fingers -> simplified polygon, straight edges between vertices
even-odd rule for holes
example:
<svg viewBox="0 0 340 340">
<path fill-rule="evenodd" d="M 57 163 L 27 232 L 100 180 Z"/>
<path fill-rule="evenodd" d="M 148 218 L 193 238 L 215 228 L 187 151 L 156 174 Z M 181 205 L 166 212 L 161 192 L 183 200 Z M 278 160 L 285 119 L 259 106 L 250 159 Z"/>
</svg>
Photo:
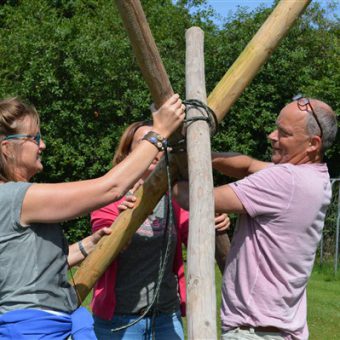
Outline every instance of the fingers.
<svg viewBox="0 0 340 340">
<path fill-rule="evenodd" d="M 183 121 L 185 117 L 185 107 L 180 99 L 178 94 L 174 94 L 161 106 L 159 110 L 153 113 L 153 119 L 154 123 L 153 126 L 153 130 L 157 132 L 162 136 L 166 138 L 179 127 L 179 126 Z"/>
<path fill-rule="evenodd" d="M 125 210 L 134 208 L 137 198 L 132 194 L 132 190 L 130 190 L 128 195 L 125 196 L 125 200 L 118 205 L 118 209 L 120 212 L 125 211 Z"/>
<path fill-rule="evenodd" d="M 90 240 L 91 240 L 93 245 L 97 244 L 102 237 L 107 235 L 111 234 L 112 230 L 110 228 L 106 227 L 100 229 L 93 234 L 91 236 Z"/>
<path fill-rule="evenodd" d="M 134 193 L 138 190 L 138 188 L 144 184 L 144 182 L 141 178 L 140 181 L 139 179 L 130 191 L 129 189 L 129 193 L 130 195 Z"/>
<path fill-rule="evenodd" d="M 230 220 L 228 215 L 224 213 L 220 214 L 216 214 L 215 221 L 215 229 L 218 231 L 224 231 L 229 229 L 230 225 Z"/>
<path fill-rule="evenodd" d="M 101 236 L 107 235 L 111 234 L 112 230 L 110 228 L 106 227 L 103 228 L 99 230 Z"/>
</svg>

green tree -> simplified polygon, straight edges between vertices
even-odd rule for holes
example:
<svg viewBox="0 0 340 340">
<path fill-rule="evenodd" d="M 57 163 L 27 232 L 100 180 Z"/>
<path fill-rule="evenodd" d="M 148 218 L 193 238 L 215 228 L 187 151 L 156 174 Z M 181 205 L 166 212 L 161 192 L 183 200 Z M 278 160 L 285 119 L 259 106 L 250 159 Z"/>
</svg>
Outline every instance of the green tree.
<svg viewBox="0 0 340 340">
<path fill-rule="evenodd" d="M 10 0 L 0 2 L 0 97 L 20 96 L 36 106 L 42 117 L 42 134 L 48 146 L 42 158 L 46 170 L 37 176 L 36 181 L 53 182 L 77 180 L 99 176 L 111 167 L 111 162 L 116 144 L 125 126 L 134 121 L 148 118 L 151 99 L 132 52 L 131 46 L 113 1 L 93 0 Z M 273 127 L 278 111 L 298 92 L 323 99 L 339 111 L 340 105 L 338 97 L 340 82 L 339 48 L 340 26 L 339 19 L 331 19 L 327 10 L 313 2 L 242 95 L 219 128 L 219 132 L 213 139 L 213 147 L 218 150 L 231 150 L 243 152 L 262 159 L 268 159 L 269 154 L 266 136 Z M 235 14 L 227 18 L 222 28 L 216 26 L 212 9 L 206 6 L 205 0 L 183 0 L 174 2 L 170 0 L 143 0 L 142 4 L 174 90 L 184 96 L 185 76 L 185 30 L 194 25 L 201 26 L 205 33 L 205 53 L 207 93 L 211 91 L 247 44 L 270 13 L 270 9 L 259 8 L 253 11 L 240 8 Z M 333 177 L 340 175 L 339 146 L 335 145 L 327 155 Z M 76 222 L 75 227 L 68 230 L 71 241 L 89 232 L 89 220 L 85 218 Z"/>
</svg>

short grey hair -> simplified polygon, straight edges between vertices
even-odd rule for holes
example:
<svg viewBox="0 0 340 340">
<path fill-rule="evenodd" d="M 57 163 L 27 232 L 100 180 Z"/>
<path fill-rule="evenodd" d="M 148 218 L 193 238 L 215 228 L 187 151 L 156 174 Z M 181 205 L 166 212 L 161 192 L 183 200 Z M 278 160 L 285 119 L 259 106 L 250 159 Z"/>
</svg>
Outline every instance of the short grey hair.
<svg viewBox="0 0 340 340">
<path fill-rule="evenodd" d="M 322 151 L 327 150 L 333 143 L 336 137 L 337 131 L 337 120 L 335 112 L 328 106 L 320 105 L 321 102 L 317 100 L 313 100 L 312 103 L 314 111 L 317 116 L 323 132 L 322 139 Z M 321 131 L 313 115 L 309 114 L 307 117 L 306 128 L 308 135 L 320 135 Z"/>
</svg>

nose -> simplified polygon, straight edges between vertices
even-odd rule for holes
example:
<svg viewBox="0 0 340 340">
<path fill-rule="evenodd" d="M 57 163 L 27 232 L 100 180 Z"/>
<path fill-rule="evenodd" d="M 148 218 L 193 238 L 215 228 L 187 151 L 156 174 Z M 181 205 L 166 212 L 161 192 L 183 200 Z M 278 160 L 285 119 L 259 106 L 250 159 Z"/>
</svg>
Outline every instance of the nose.
<svg viewBox="0 0 340 340">
<path fill-rule="evenodd" d="M 274 142 L 278 140 L 278 130 L 276 129 L 270 133 L 267 138 L 272 142 Z"/>
<path fill-rule="evenodd" d="M 40 140 L 39 149 L 43 150 L 46 149 L 46 145 L 42 137 Z"/>
</svg>

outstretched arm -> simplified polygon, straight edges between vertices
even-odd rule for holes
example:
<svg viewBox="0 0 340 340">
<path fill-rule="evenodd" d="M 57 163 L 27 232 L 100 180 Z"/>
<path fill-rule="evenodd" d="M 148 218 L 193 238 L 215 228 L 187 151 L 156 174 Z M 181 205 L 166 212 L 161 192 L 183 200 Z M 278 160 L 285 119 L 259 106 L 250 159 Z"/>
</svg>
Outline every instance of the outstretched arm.
<svg viewBox="0 0 340 340">
<path fill-rule="evenodd" d="M 23 203 L 21 214 L 21 225 L 29 225 L 35 222 L 48 223 L 56 223 L 71 219 L 86 214 L 121 198 L 124 194 L 142 175 L 151 163 L 159 151 L 154 145 L 147 141 L 143 140 L 139 144 L 136 149 L 132 152 L 120 163 L 102 177 L 90 180 L 66 183 L 50 184 L 33 184 L 27 191 Z M 174 95 L 166 101 L 158 111 L 153 114 L 153 130 L 162 136 L 166 138 L 181 124 L 184 118 L 184 106 L 180 100 L 178 95 Z"/>
<path fill-rule="evenodd" d="M 91 253 L 94 249 L 96 245 L 102 237 L 111 233 L 111 229 L 106 227 L 97 231 L 93 234 L 76 243 L 69 246 L 68 264 L 71 267 L 76 265 L 83 261 L 87 255 Z"/>
<path fill-rule="evenodd" d="M 224 185 L 214 188 L 215 210 L 216 213 L 247 213 L 243 206 L 241 202 L 229 185 Z M 174 197 L 181 207 L 187 210 L 189 209 L 189 189 L 188 182 L 184 181 L 180 181 L 182 182 L 177 182 L 173 188 Z"/>
<path fill-rule="evenodd" d="M 240 179 L 268 167 L 270 163 L 257 160 L 248 156 L 237 153 L 231 152 L 212 152 L 212 164 L 213 168 L 225 175 L 236 178 Z"/>
</svg>

